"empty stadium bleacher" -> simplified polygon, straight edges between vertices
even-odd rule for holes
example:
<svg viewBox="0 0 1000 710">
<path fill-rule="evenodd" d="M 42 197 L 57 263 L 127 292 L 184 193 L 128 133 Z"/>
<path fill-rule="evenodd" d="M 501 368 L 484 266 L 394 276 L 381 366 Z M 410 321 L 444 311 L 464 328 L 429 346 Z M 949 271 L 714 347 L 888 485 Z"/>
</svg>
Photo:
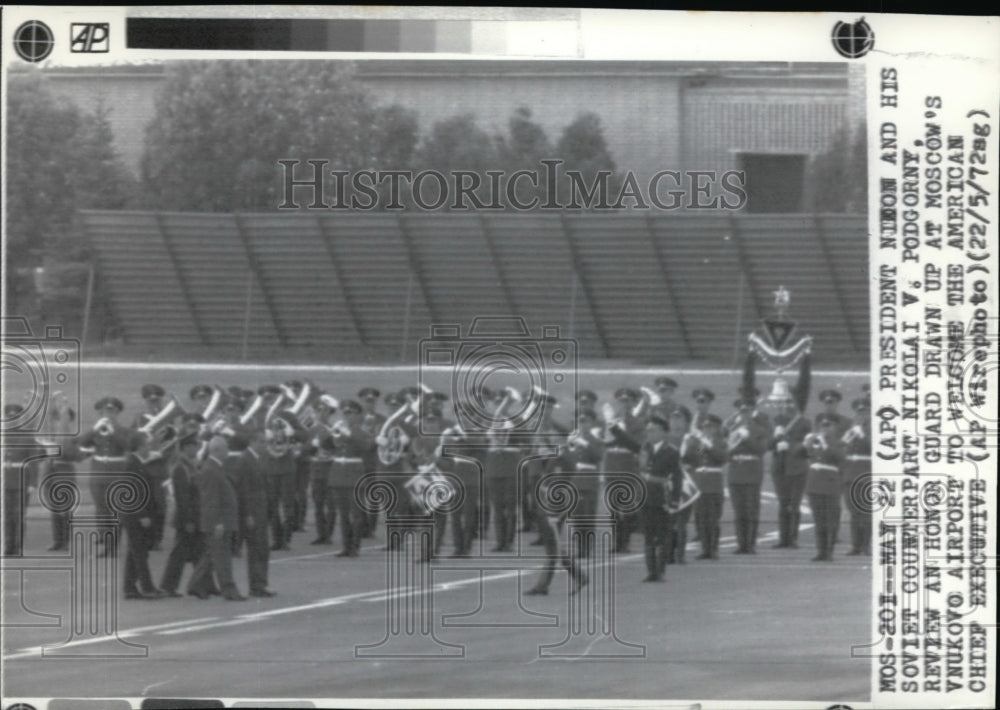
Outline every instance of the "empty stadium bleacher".
<svg viewBox="0 0 1000 710">
<path fill-rule="evenodd" d="M 321 213 L 215 214 L 83 211 L 79 222 L 95 251 L 99 278 L 127 343 L 164 348 L 198 346 L 281 349 L 318 348 L 332 359 L 360 353 L 375 359 L 412 358 L 432 323 L 469 324 L 474 316 L 518 314 L 534 329 L 557 324 L 565 336 L 577 338 L 582 358 L 609 358 L 644 363 L 730 363 L 746 336 L 772 308 L 774 290 L 782 284 L 793 293 L 790 313 L 814 339 L 817 361 L 861 364 L 869 356 L 868 253 L 865 218 L 858 215 L 773 215 L 672 213 L 466 214 Z"/>
</svg>

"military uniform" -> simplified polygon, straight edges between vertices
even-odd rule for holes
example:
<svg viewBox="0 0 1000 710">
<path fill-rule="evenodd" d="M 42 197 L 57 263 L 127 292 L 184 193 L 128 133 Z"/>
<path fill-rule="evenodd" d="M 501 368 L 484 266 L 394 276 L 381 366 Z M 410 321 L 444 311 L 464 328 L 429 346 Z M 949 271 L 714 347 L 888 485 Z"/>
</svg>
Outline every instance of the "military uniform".
<svg viewBox="0 0 1000 710">
<path fill-rule="evenodd" d="M 833 433 L 836 429 L 836 420 L 828 415 L 821 415 L 817 418 L 821 432 L 810 434 L 805 443 L 809 456 L 809 468 L 806 486 L 806 491 L 813 514 L 816 538 L 817 554 L 812 561 L 832 561 L 840 518 L 840 502 L 844 457 L 843 448 L 839 438 L 834 438 Z"/>
<path fill-rule="evenodd" d="M 357 393 L 358 401 L 362 403 L 364 408 L 361 428 L 373 439 L 379 435 L 387 417 L 383 414 L 375 410 L 381 394 L 378 389 L 371 387 L 364 387 Z M 366 511 L 363 517 L 362 537 L 367 538 L 373 537 L 378 525 L 378 510 Z"/>
<path fill-rule="evenodd" d="M 338 555 L 342 557 L 357 557 L 360 553 L 363 511 L 356 497 L 355 487 L 363 476 L 371 470 L 372 455 L 375 447 L 375 441 L 358 426 L 350 429 L 345 428 L 340 436 L 333 436 L 325 443 L 332 446 L 333 455 L 328 483 L 331 488 L 340 521 L 342 548 Z M 360 405 L 350 400 L 342 404 L 342 410 L 345 414 L 360 413 Z"/>
<path fill-rule="evenodd" d="M 643 444 L 640 456 L 640 464 L 646 492 L 642 508 L 642 514 L 645 542 L 645 558 L 648 575 L 645 581 L 662 581 L 667 559 L 671 522 L 667 507 L 672 500 L 675 504 L 679 498 L 683 480 L 679 450 L 668 441 Z"/>
<path fill-rule="evenodd" d="M 562 541 L 565 534 L 566 519 L 573 511 L 567 510 L 557 514 L 548 514 L 539 507 L 537 518 L 541 540 L 546 554 L 546 562 L 540 577 L 533 587 L 525 593 L 529 595 L 547 595 L 557 567 L 562 566 L 566 568 L 570 578 L 571 585 L 570 594 L 574 594 L 588 582 L 587 576 L 579 567 L 576 557 L 569 548 L 568 543 L 563 546 Z M 543 488 L 542 495 L 547 484 L 547 478 L 551 472 L 545 471 L 538 484 Z"/>
<path fill-rule="evenodd" d="M 332 536 L 336 521 L 336 509 L 329 483 L 332 462 L 334 456 L 332 439 L 327 428 L 318 425 L 310 435 L 303 452 L 309 464 L 311 494 L 314 508 L 314 517 L 317 537 L 310 544 L 317 545 L 325 545 L 332 544 Z"/>
<path fill-rule="evenodd" d="M 557 466 L 559 470 L 570 473 L 574 484 L 579 495 L 579 499 L 573 515 L 592 517 L 596 515 L 600 483 L 599 469 L 604 453 L 604 444 L 601 438 L 602 431 L 593 412 L 588 409 L 590 426 L 584 425 L 574 434 L 563 448 Z M 596 539 L 596 533 L 590 527 L 581 528 L 580 548 L 572 552 L 581 557 L 588 557 L 592 554 Z"/>
<path fill-rule="evenodd" d="M 775 546 L 779 548 L 796 548 L 800 523 L 800 510 L 809 466 L 808 455 L 803 443 L 804 439 L 812 429 L 810 421 L 797 411 L 793 414 L 783 414 L 776 416 L 771 440 L 772 460 L 772 477 L 779 507 L 779 539 Z"/>
<path fill-rule="evenodd" d="M 760 496 L 763 477 L 763 456 L 767 449 L 768 439 L 768 429 L 752 414 L 737 416 L 730 424 L 730 428 L 726 433 L 728 441 L 728 483 L 731 503 L 733 507 L 737 544 L 736 552 L 740 554 L 755 554 L 757 532 L 759 524 Z"/>
<path fill-rule="evenodd" d="M 169 479 L 169 472 L 166 458 L 158 452 L 152 452 L 140 459 L 148 474 L 152 485 L 150 493 L 155 499 L 155 509 L 152 528 L 153 548 L 158 549 L 161 545 L 165 529 L 167 504 L 167 493 L 164 485 Z M 165 395 L 164 389 L 158 385 L 148 384 L 141 387 L 141 397 L 147 403 L 148 411 L 138 416 L 133 424 L 133 429 L 137 430 L 145 424 L 162 409 L 162 400 Z"/>
<path fill-rule="evenodd" d="M 510 432 L 504 428 L 490 432 L 490 443 L 484 457 L 485 479 L 495 527 L 495 536 L 496 544 L 492 551 L 497 552 L 509 551 L 514 541 L 516 533 L 517 479 L 519 466 L 522 456 L 522 449 L 510 442 Z"/>
<path fill-rule="evenodd" d="M 294 416 L 286 412 L 280 412 L 273 416 L 267 430 L 267 444 L 261 458 L 267 487 L 268 517 L 271 528 L 272 550 L 286 550 L 295 528 L 294 512 L 295 484 L 298 467 L 299 451 L 295 450 L 296 439 L 301 438 L 302 428 Z"/>
<path fill-rule="evenodd" d="M 720 534 L 720 524 L 724 500 L 724 468 L 728 457 L 725 439 L 721 432 L 721 420 L 712 414 L 701 420 L 699 432 L 690 441 L 693 460 L 691 464 L 694 480 L 701 494 L 695 504 L 696 525 L 702 549 L 699 559 L 717 559 Z M 710 426 L 714 427 L 711 434 L 706 431 Z"/>
<path fill-rule="evenodd" d="M 98 517 L 111 518 L 112 513 L 107 500 L 108 491 L 116 477 L 130 472 L 139 462 L 130 455 L 142 445 L 142 437 L 137 432 L 116 422 L 109 422 L 105 431 L 92 430 L 83 434 L 78 443 L 78 450 L 83 458 L 90 458 L 89 470 L 95 474 L 89 478 L 89 487 Z M 120 413 L 123 409 L 122 401 L 112 397 L 104 397 L 95 404 L 95 411 Z M 100 554 L 105 555 L 113 554 L 114 550 L 105 550 Z"/>
<path fill-rule="evenodd" d="M 615 398 L 624 403 L 625 410 L 621 420 L 608 426 L 604 440 L 605 446 L 602 464 L 602 472 L 608 475 L 621 474 L 639 474 L 639 453 L 648 416 L 644 413 L 635 413 L 635 404 L 640 398 L 639 392 L 626 388 L 622 388 L 615 392 Z M 616 522 L 616 552 L 623 553 L 628 552 L 630 539 L 638 518 L 637 514 L 613 511 Z"/>
<path fill-rule="evenodd" d="M 412 445 L 414 460 L 418 468 L 432 464 L 437 465 L 437 450 L 439 445 L 441 434 L 453 426 L 453 422 L 446 419 L 437 411 L 426 411 L 423 416 L 420 426 L 420 435 L 414 438 Z M 431 547 L 434 556 L 439 555 L 446 531 L 448 515 L 443 512 L 433 511 L 432 516 L 434 522 Z M 448 399 L 443 395 L 437 394 L 439 398 Z"/>
<path fill-rule="evenodd" d="M 45 450 L 33 443 L 18 446 L 13 436 L 7 435 L 3 449 L 3 468 L 2 473 L 4 493 L 3 519 L 4 527 L 4 556 L 19 556 L 23 554 L 24 519 L 30 491 L 36 487 L 37 469 L 38 461 L 45 456 Z M 24 411 L 22 405 L 5 405 L 4 412 L 5 419 L 9 421 Z"/>
<path fill-rule="evenodd" d="M 855 424 L 847 430 L 841 438 L 844 456 L 843 473 L 843 492 L 844 500 L 851 517 L 851 535 L 852 547 L 849 555 L 871 555 L 872 518 L 870 506 L 866 503 L 864 493 L 871 475 L 871 452 L 870 405 L 866 397 L 853 402 L 852 407 L 858 415 Z"/>
</svg>

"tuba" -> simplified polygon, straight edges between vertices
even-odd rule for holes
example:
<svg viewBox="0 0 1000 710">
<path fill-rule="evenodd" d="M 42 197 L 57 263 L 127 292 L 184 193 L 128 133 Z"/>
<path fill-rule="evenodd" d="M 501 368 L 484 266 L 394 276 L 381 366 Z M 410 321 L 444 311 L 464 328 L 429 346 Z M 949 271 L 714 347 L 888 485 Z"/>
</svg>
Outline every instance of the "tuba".
<svg viewBox="0 0 1000 710">
<path fill-rule="evenodd" d="M 108 417 L 101 417 L 94 425 L 93 430 L 96 435 L 103 437 L 109 437 L 114 433 L 115 429 L 114 423 Z"/>
<path fill-rule="evenodd" d="M 410 399 L 401 405 L 384 423 L 377 439 L 377 451 L 379 460 L 383 465 L 392 466 L 401 459 L 409 441 L 409 437 L 402 426 L 403 421 L 411 414 L 418 414 L 420 398 Z"/>
<path fill-rule="evenodd" d="M 150 445 L 149 454 L 153 456 L 161 456 L 178 442 L 179 431 L 172 423 L 176 418 L 185 415 L 185 411 L 176 398 L 172 398 L 170 402 L 155 415 L 144 415 L 147 419 L 146 423 L 137 430 Z"/>
<path fill-rule="evenodd" d="M 825 451 L 828 447 L 825 438 L 821 433 L 812 432 L 806 436 L 803 442 L 808 452 L 812 454 L 819 454 Z"/>
<path fill-rule="evenodd" d="M 266 445 L 267 452 L 274 458 L 280 458 L 290 451 L 295 433 L 295 428 L 285 417 L 278 415 L 268 422 L 265 435 Z"/>
</svg>

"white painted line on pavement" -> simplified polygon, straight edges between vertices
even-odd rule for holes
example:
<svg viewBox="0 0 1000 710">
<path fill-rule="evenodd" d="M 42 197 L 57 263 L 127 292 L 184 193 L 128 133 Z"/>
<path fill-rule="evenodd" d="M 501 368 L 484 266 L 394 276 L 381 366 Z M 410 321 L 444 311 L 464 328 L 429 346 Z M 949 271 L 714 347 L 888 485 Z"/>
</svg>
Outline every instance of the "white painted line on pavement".
<svg viewBox="0 0 1000 710">
<path fill-rule="evenodd" d="M 14 651 L 3 656 L 4 660 L 15 660 L 19 658 L 35 655 L 40 656 L 43 648 L 68 648 L 106 642 L 113 639 L 109 636 L 102 636 L 71 641 L 61 645 L 51 644 Z M 189 619 L 118 631 L 117 636 L 121 639 L 129 638 L 143 633 L 152 632 L 168 628 L 213 621 L 220 617 L 203 617 L 198 619 Z"/>
</svg>

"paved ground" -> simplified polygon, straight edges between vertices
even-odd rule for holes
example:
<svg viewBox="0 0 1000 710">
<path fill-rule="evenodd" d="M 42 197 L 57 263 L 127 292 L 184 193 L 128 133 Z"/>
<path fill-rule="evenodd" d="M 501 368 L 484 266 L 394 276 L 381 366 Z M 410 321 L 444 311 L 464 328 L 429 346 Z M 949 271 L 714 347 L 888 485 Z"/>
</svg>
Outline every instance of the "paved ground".
<svg viewBox="0 0 1000 710">
<path fill-rule="evenodd" d="M 402 637 L 404 652 L 441 652 L 436 660 L 357 657 L 359 645 L 380 643 L 387 635 L 386 579 L 389 574 L 382 530 L 357 559 L 335 558 L 336 548 L 311 547 L 312 529 L 296 535 L 290 552 L 274 553 L 270 582 L 278 597 L 239 603 L 188 598 L 150 602 L 121 600 L 117 607 L 118 638 L 140 647 L 88 641 L 86 625 L 62 651 L 80 654 L 79 659 L 41 658 L 40 647 L 70 639 L 70 574 L 63 561 L 45 560 L 49 536 L 44 510 L 30 509 L 25 560 L 4 559 L 4 696 L 10 698 L 85 696 L 95 697 L 414 698 L 448 697 L 811 700 L 825 703 L 865 701 L 869 696 L 870 661 L 851 657 L 851 646 L 868 640 L 871 587 L 870 559 L 838 556 L 834 563 L 813 563 L 811 518 L 805 510 L 800 550 L 771 550 L 777 508 L 766 484 L 759 555 L 733 556 L 731 512 L 726 505 L 721 560 L 689 562 L 668 568 L 666 583 L 642 584 L 641 535 L 633 537 L 632 552 L 594 570 L 584 600 L 596 611 L 582 616 L 597 626 L 594 634 L 572 634 L 565 573 L 558 572 L 550 596 L 521 599 L 519 591 L 534 582 L 538 560 L 493 559 L 482 573 L 469 562 L 460 569 L 420 566 L 433 589 L 405 595 L 399 600 L 427 610 L 436 642 L 424 634 Z M 83 421 L 90 425 L 90 403 L 102 393 L 121 395 L 133 416 L 140 384 L 151 380 L 183 394 L 196 382 L 255 384 L 311 375 L 263 368 L 249 373 L 151 370 L 84 370 L 82 380 Z M 402 372 L 316 374 L 312 379 L 338 396 L 348 396 L 364 383 L 399 386 L 413 382 L 414 374 Z M 695 385 L 708 384 L 721 394 L 716 409 L 726 414 L 738 376 L 678 375 L 683 401 Z M 652 378 L 614 374 L 591 376 L 581 383 L 606 398 L 616 387 Z M 848 400 L 860 391 L 861 376 L 819 377 L 813 387 L 840 386 Z M 150 565 L 158 578 L 168 552 L 153 552 Z M 542 656 L 541 646 L 578 655 L 563 658 Z M 244 561 L 236 560 L 237 581 L 246 590 Z M 526 554 L 539 551 L 522 536 Z M 108 657 L 122 651 L 141 655 L 123 658 Z"/>
<path fill-rule="evenodd" d="M 401 601 L 432 605 L 433 640 L 418 633 L 368 653 L 441 653 L 438 659 L 359 658 L 359 645 L 377 644 L 387 637 L 387 558 L 380 539 L 369 540 L 360 559 L 336 558 L 336 548 L 309 547 L 310 532 L 297 535 L 291 552 L 275 553 L 270 571 L 276 598 L 238 603 L 193 598 L 118 602 L 119 637 L 149 650 L 121 648 L 108 642 L 89 643 L 85 634 L 64 650 L 82 654 L 78 660 L 42 658 L 38 646 L 63 643 L 69 636 L 69 573 L 59 570 L 14 572 L 14 568 L 52 566 L 40 561 L 47 531 L 40 510 L 29 519 L 27 560 L 5 562 L 4 598 L 7 624 L 52 620 L 28 617 L 25 611 L 62 615 L 62 624 L 48 628 L 7 628 L 3 637 L 7 698 L 47 696 L 174 696 L 298 698 L 343 697 L 651 698 L 858 701 L 869 697 L 869 663 L 851 656 L 851 646 L 869 638 L 870 559 L 839 557 L 833 564 L 811 563 L 812 528 L 803 530 L 801 550 L 771 550 L 773 524 L 764 527 L 760 553 L 753 557 L 732 555 L 731 524 L 724 525 L 722 559 L 669 567 L 664 584 L 643 584 L 644 568 L 640 554 L 631 553 L 590 571 L 594 581 L 582 599 L 596 605 L 596 613 L 581 616 L 598 625 L 612 623 L 595 590 L 612 588 L 606 573 L 614 567 L 613 636 L 600 632 L 571 637 L 566 575 L 559 571 L 549 597 L 520 598 L 518 591 L 534 582 L 538 560 L 493 559 L 481 573 L 466 561 L 463 569 L 433 569 L 433 592 L 404 595 Z M 577 658 L 541 657 L 539 646 L 556 645 L 549 653 L 578 654 Z M 124 650 L 148 654 L 127 660 L 106 657 Z M 157 575 L 168 553 L 156 552 L 151 565 Z M 767 496 L 763 511 L 766 519 L 774 518 L 773 499 Z M 245 565 L 236 561 L 237 579 L 245 590 Z"/>
</svg>

